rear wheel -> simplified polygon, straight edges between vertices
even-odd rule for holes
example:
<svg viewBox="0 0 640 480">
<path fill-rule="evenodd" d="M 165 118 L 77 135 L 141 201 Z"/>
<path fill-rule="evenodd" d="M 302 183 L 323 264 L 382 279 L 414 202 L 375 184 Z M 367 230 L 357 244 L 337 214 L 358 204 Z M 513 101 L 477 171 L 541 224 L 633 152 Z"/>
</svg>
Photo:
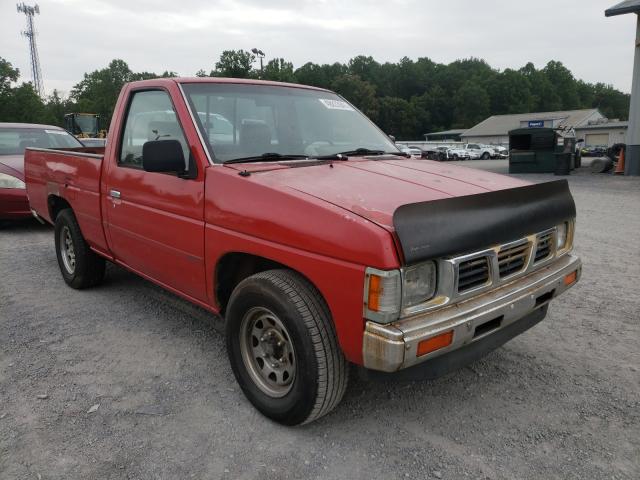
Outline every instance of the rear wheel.
<svg viewBox="0 0 640 480">
<path fill-rule="evenodd" d="M 83 237 L 76 219 L 71 209 L 64 209 L 57 215 L 55 222 L 55 245 L 58 262 L 63 278 L 68 285 L 77 289 L 82 289 L 97 285 L 103 280 L 105 271 L 105 259 L 93 252 Z"/>
<path fill-rule="evenodd" d="M 293 425 L 310 422 L 328 413 L 339 403 L 345 391 L 348 379 L 348 365 L 339 347 L 328 308 L 318 291 L 297 273 L 286 270 L 271 270 L 256 274 L 244 280 L 235 288 L 228 305 L 226 319 L 226 338 L 228 354 L 235 377 L 250 402 L 264 415 L 282 424 Z"/>
</svg>

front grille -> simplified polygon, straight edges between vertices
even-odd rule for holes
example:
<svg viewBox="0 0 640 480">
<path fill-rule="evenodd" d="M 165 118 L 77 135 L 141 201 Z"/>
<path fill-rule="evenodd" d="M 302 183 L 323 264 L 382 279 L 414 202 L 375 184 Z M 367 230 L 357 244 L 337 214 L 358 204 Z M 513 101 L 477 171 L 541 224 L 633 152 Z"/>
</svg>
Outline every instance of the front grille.
<svg viewBox="0 0 640 480">
<path fill-rule="evenodd" d="M 537 239 L 537 244 L 535 256 L 534 260 L 537 262 L 545 259 L 549 257 L 552 251 L 553 233 L 552 231 L 541 234 Z"/>
<path fill-rule="evenodd" d="M 530 244 L 531 243 L 528 242 L 505 248 L 499 251 L 498 255 L 499 273 L 501 278 L 517 273 L 523 270 L 526 266 L 527 259 L 529 254 Z"/>
<path fill-rule="evenodd" d="M 490 277 L 489 272 L 489 264 L 488 257 L 480 257 L 461 262 L 458 267 L 458 282 L 457 289 L 459 293 L 484 285 L 488 282 Z"/>
</svg>

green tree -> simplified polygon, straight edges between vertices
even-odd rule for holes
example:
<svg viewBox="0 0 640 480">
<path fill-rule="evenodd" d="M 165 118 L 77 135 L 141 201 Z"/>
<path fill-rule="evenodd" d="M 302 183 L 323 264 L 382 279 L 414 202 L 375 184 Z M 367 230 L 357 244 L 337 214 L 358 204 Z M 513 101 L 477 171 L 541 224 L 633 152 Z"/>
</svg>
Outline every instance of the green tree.
<svg viewBox="0 0 640 480">
<path fill-rule="evenodd" d="M 11 87 L 11 83 L 16 82 L 19 77 L 19 69 L 13 68 L 12 64 L 0 56 L 0 99 L 3 95 L 7 94 Z"/>
<path fill-rule="evenodd" d="M 48 96 L 45 105 L 47 114 L 51 119 L 49 123 L 60 126 L 64 126 L 64 115 L 72 111 L 73 109 L 73 105 L 69 100 L 62 97 L 58 91 L 54 89 L 51 95 Z"/>
<path fill-rule="evenodd" d="M 469 128 L 488 117 L 490 113 L 490 97 L 486 90 L 475 82 L 471 81 L 466 81 L 460 88 L 453 98 L 454 108 L 454 120 L 452 126 L 462 128 Z"/>
<path fill-rule="evenodd" d="M 239 50 L 226 50 L 222 52 L 220 59 L 215 65 L 215 70 L 211 72 L 211 76 L 241 78 L 252 78 L 257 76 L 253 69 L 253 63 L 257 57 L 252 53 L 241 49 Z"/>
<path fill-rule="evenodd" d="M 85 73 L 83 80 L 74 86 L 71 92 L 70 97 L 78 110 L 91 113 L 98 113 L 107 126 L 109 124 L 119 93 L 125 83 L 135 80 L 153 78 L 157 75 L 147 72 L 134 74 L 123 60 L 117 59 L 111 61 L 106 68 L 89 73 Z"/>
<path fill-rule="evenodd" d="M 417 125 L 416 138 L 423 138 L 422 135 L 430 132 L 443 130 L 449 128 L 453 121 L 453 110 L 451 104 L 451 99 L 443 88 L 439 85 L 435 85 L 428 91 L 419 96 L 415 96 L 411 99 L 416 115 Z"/>
<path fill-rule="evenodd" d="M 264 68 L 264 71 L 261 78 L 268 80 L 295 83 L 296 81 L 293 64 L 284 60 L 283 58 L 270 60 Z"/>
<path fill-rule="evenodd" d="M 367 114 L 385 130 L 401 139 L 416 139 L 426 132 L 457 127 L 470 127 L 490 115 L 498 114 L 583 108 L 599 108 L 608 118 L 628 118 L 629 95 L 603 83 L 592 84 L 579 80 L 560 62 L 552 61 L 539 70 L 531 62 L 517 70 L 508 69 L 501 71 L 492 68 L 483 60 L 475 58 L 462 59 L 446 64 L 435 63 L 429 58 L 412 59 L 404 57 L 397 62 L 378 63 L 372 56 L 358 55 L 345 64 L 339 62 L 323 64 L 307 63 L 297 69 L 290 63 L 279 57 L 268 62 L 260 76 L 277 81 L 296 82 L 335 90 Z M 0 57 L 0 121 L 23 121 L 62 124 L 64 113 L 79 111 L 98 113 L 108 124 L 121 88 L 127 82 L 159 77 L 155 72 L 133 72 L 123 60 L 114 60 L 105 68 L 88 73 L 73 88 L 69 98 L 63 98 L 57 90 L 44 100 L 39 98 L 29 83 L 18 84 L 20 72 L 6 60 Z M 223 52 L 210 75 L 255 78 L 259 75 L 254 68 L 255 55 L 243 50 L 228 50 Z M 175 71 L 165 70 L 160 77 L 175 77 Z M 199 70 L 195 76 L 207 76 L 205 70 Z"/>
<path fill-rule="evenodd" d="M 561 110 L 563 107 L 563 102 L 556 89 L 544 72 L 537 70 L 533 64 L 529 62 L 518 71 L 529 81 L 532 96 L 530 111 L 543 112 Z"/>
<path fill-rule="evenodd" d="M 11 89 L 11 93 L 2 104 L 0 107 L 0 121 L 20 122 L 31 123 L 53 123 L 53 118 L 49 116 L 47 111 L 41 99 L 37 94 L 31 83 L 24 83 Z"/>
<path fill-rule="evenodd" d="M 395 97 L 383 97 L 379 99 L 379 114 L 376 124 L 386 133 L 394 136 L 399 140 L 410 140 L 416 138 L 417 125 L 415 112 L 411 103 L 403 99 Z"/>
<path fill-rule="evenodd" d="M 309 62 L 296 69 L 294 73 L 296 78 L 299 83 L 306 85 L 314 86 L 322 88 L 329 88 L 333 79 L 327 78 L 327 72 L 320 65 L 310 62 Z"/>
<path fill-rule="evenodd" d="M 494 80 L 489 83 L 488 90 L 491 100 L 491 114 L 504 114 L 521 113 L 531 111 L 532 96 L 528 79 L 520 73 L 511 69 L 508 69 L 496 75 Z"/>
<path fill-rule="evenodd" d="M 627 119 L 629 114 L 630 100 L 630 95 L 623 93 L 609 85 L 598 83 L 591 86 L 593 96 L 590 107 L 599 108 L 604 115 L 611 118 Z"/>
<path fill-rule="evenodd" d="M 350 73 L 357 76 L 364 81 L 371 84 L 378 83 L 380 78 L 380 64 L 377 62 L 370 56 L 359 55 L 351 59 L 348 63 L 348 68 Z"/>
<path fill-rule="evenodd" d="M 38 96 L 31 83 L 24 83 L 14 87 L 11 85 L 19 80 L 19 70 L 13 67 L 11 63 L 0 56 L 0 121 L 5 122 L 49 123 L 53 120 L 46 110 L 41 98 Z"/>
<path fill-rule="evenodd" d="M 338 77 L 332 84 L 332 89 L 344 97 L 374 121 L 378 118 L 378 102 L 375 93 L 375 87 L 369 83 L 361 79 L 356 75 L 345 74 Z"/>
<path fill-rule="evenodd" d="M 551 61 L 543 68 L 542 72 L 553 86 L 562 103 L 562 108 L 567 110 L 576 109 L 581 107 L 578 95 L 577 83 L 571 72 L 560 62 L 556 61 Z"/>
</svg>

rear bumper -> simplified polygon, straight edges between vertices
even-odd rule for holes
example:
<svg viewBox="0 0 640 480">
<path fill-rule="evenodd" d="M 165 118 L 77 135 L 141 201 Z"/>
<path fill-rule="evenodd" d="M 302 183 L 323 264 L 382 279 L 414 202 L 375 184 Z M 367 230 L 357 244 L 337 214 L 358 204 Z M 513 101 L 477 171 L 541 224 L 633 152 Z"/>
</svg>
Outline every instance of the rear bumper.
<svg viewBox="0 0 640 480">
<path fill-rule="evenodd" d="M 486 338 L 497 334 L 519 320 L 541 310 L 551 300 L 575 284 L 579 279 L 581 271 L 581 263 L 578 257 L 567 254 L 546 266 L 499 288 L 442 309 L 408 318 L 389 324 L 380 324 L 370 321 L 366 322 L 363 344 L 364 366 L 369 369 L 387 372 L 392 372 L 419 364 L 469 346 Z M 450 331 L 454 332 L 452 341 L 448 346 L 421 356 L 417 355 L 419 342 Z M 573 272 L 577 272 L 576 281 L 566 286 L 564 279 Z"/>
<path fill-rule="evenodd" d="M 31 217 L 31 213 L 27 196 L 25 189 L 12 189 L 0 188 L 0 219 L 4 220 L 26 218 Z"/>
</svg>

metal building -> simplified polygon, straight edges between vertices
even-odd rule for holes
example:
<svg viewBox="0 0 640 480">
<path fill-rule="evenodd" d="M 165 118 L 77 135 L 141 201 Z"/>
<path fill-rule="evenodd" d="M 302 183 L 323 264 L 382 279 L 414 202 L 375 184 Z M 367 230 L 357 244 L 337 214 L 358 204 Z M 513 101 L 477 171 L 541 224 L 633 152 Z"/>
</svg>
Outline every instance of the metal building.
<svg viewBox="0 0 640 480">
<path fill-rule="evenodd" d="M 615 144 L 626 143 L 626 137 L 628 126 L 628 121 L 611 120 L 604 122 L 590 122 L 586 125 L 575 128 L 576 138 L 584 139 L 584 145 L 592 147 L 601 146 L 609 147 Z"/>
<path fill-rule="evenodd" d="M 640 0 L 626 0 L 615 5 L 605 11 L 605 16 L 610 17 L 625 14 L 635 13 L 637 24 L 635 44 L 635 52 L 630 105 L 629 120 L 629 125 L 627 137 L 627 155 L 625 165 L 625 175 L 631 175 L 640 176 Z"/>
<path fill-rule="evenodd" d="M 588 124 L 607 120 L 598 109 L 583 109 L 578 110 L 499 115 L 495 115 L 488 118 L 461 134 L 462 141 L 472 143 L 495 144 L 506 145 L 509 141 L 508 131 L 520 128 L 572 128 L 577 129 Z"/>
</svg>

